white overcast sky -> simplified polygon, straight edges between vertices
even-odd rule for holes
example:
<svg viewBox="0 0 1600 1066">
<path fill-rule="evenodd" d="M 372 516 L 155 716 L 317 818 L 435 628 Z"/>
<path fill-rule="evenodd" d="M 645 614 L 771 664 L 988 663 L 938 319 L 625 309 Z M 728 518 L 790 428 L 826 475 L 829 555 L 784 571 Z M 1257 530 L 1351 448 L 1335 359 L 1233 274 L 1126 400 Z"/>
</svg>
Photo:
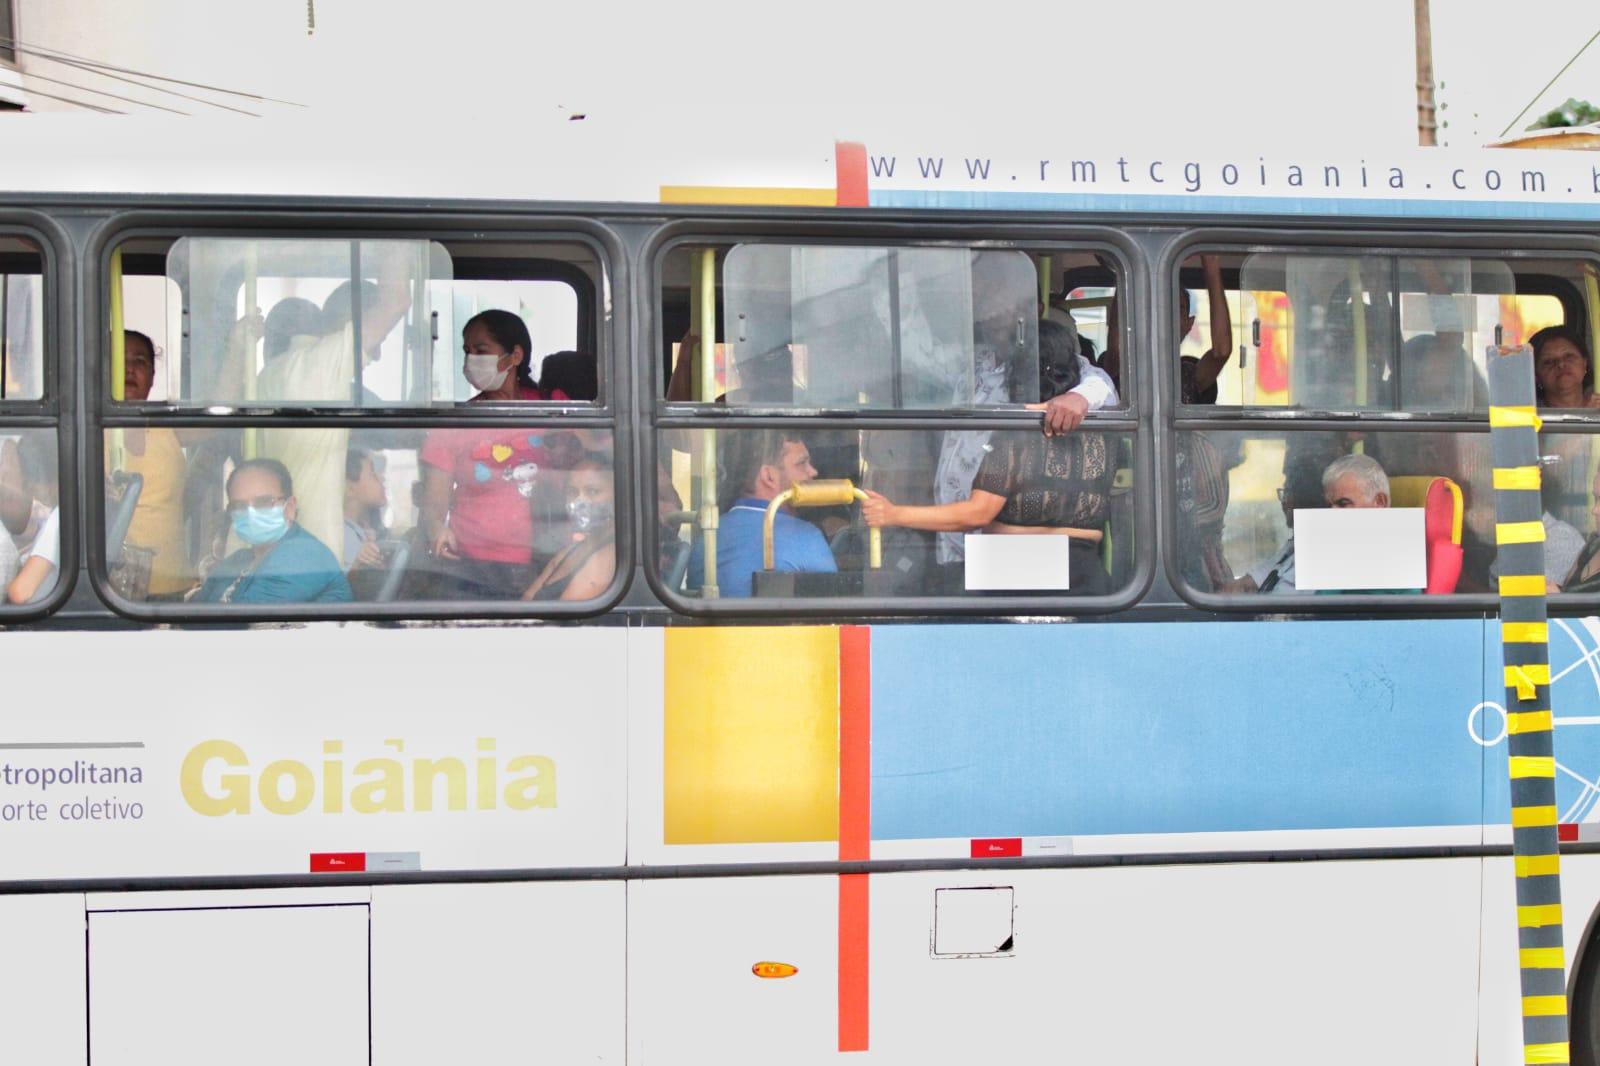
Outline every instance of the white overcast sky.
<svg viewBox="0 0 1600 1066">
<path fill-rule="evenodd" d="M 414 113 L 424 151 L 460 152 L 464 166 L 493 166 L 485 145 L 459 144 L 464 113 L 514 130 L 518 113 L 578 110 L 596 124 L 680 128 L 685 142 L 755 143 L 780 134 L 811 138 L 929 135 L 1017 139 L 1036 129 L 1103 142 L 1210 141 L 1219 146 L 1322 143 L 1373 149 L 1415 145 L 1414 54 L 1411 0 L 1114 2 L 986 0 L 957 7 L 869 0 L 814 0 L 792 5 L 729 0 L 563 4 L 468 0 L 316 0 L 317 31 L 306 35 L 304 0 L 142 0 L 138 3 L 22 0 L 19 33 L 30 42 L 154 72 L 299 100 L 326 117 Z M 1490 140 L 1600 25 L 1595 0 L 1529 0 L 1494 6 L 1482 0 L 1433 0 L 1434 56 L 1447 142 L 1462 147 Z M 1599 42 L 1517 124 L 1573 95 L 1600 101 Z M 86 74 L 39 65 L 37 71 L 109 88 Z"/>
</svg>

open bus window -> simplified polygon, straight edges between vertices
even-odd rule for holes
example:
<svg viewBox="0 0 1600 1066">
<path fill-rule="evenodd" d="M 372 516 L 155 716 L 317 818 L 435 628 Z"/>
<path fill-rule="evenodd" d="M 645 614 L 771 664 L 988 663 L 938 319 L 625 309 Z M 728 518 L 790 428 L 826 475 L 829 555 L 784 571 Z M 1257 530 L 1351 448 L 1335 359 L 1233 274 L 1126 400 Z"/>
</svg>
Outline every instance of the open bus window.
<svg viewBox="0 0 1600 1066">
<path fill-rule="evenodd" d="M 0 236 L 0 402 L 38 400 L 44 395 L 44 289 L 42 273 L 42 257 L 38 248 L 30 242 L 16 238 Z"/>
<path fill-rule="evenodd" d="M 64 557 L 61 537 L 59 473 L 55 430 L 0 428 L 0 589 L 5 590 L 0 602 L 7 608 L 23 608 L 43 603 L 52 595 L 60 579 Z"/>
<path fill-rule="evenodd" d="M 1225 594 L 1276 596 L 1295 593 L 1406 592 L 1442 594 L 1490 591 L 1493 587 L 1494 502 L 1487 433 L 1380 432 L 1354 429 L 1347 431 L 1190 431 L 1178 435 L 1176 561 L 1184 582 L 1198 591 Z M 1560 474 L 1547 475 L 1546 500 L 1551 574 L 1569 569 L 1592 520 L 1578 518 L 1576 502 L 1562 493 Z M 1313 511 L 1312 577 L 1305 579 L 1306 537 L 1296 537 L 1295 515 Z M 1324 517 L 1321 512 L 1335 509 L 1408 511 L 1409 515 Z M 1587 466 L 1587 459 L 1574 454 L 1571 469 Z"/>
<path fill-rule="evenodd" d="M 1038 322 L 1042 311 L 1075 331 L 1075 311 L 1094 321 L 1105 345 L 1107 300 L 1087 296 L 1070 305 L 1059 286 L 1078 267 L 1114 283 L 1114 275 L 1091 254 L 992 249 L 751 243 L 715 248 L 676 248 L 664 258 L 662 290 L 665 398 L 671 401 L 846 411 L 862 409 L 937 410 L 987 408 L 1040 402 Z M 711 373 L 702 370 L 698 343 L 706 313 L 713 315 Z M 1093 407 L 1117 406 L 1117 392 L 1110 377 Z M 683 339 L 693 338 L 694 349 L 684 356 Z M 713 272 L 705 272 L 706 256 L 712 257 Z M 704 291 L 708 275 L 716 291 Z"/>
<path fill-rule="evenodd" d="M 1183 339 L 1182 356 L 1199 361 L 1215 344 L 1214 326 L 1223 314 L 1228 354 L 1215 369 L 1215 394 L 1189 398 L 1189 402 L 1312 410 L 1351 410 L 1481 414 L 1487 407 L 1485 363 L 1490 346 L 1523 344 L 1541 327 L 1567 322 L 1582 327 L 1594 305 L 1591 266 L 1583 261 L 1263 252 L 1247 255 L 1219 253 L 1224 299 L 1214 300 L 1208 290 L 1204 256 L 1190 256 L 1180 271 L 1179 284 L 1195 323 Z"/>
<path fill-rule="evenodd" d="M 381 240 L 182 238 L 175 241 L 134 240 L 119 249 L 121 322 L 141 349 L 126 359 L 148 358 L 148 348 L 159 352 L 153 381 L 143 385 L 133 376 L 109 384 L 114 400 L 192 407 L 452 407 L 473 400 L 594 402 L 600 393 L 594 317 L 600 266 L 583 245 Z M 473 352 L 467 352 L 469 327 L 475 330 Z"/>
<path fill-rule="evenodd" d="M 924 597 L 980 597 L 998 594 L 1089 597 L 1110 595 L 1128 586 L 1134 565 L 1132 434 L 1086 429 L 1051 438 L 1029 423 L 1014 430 L 851 430 L 794 428 L 661 431 L 658 497 L 663 582 L 675 593 L 704 600 L 795 598 L 849 600 Z M 708 507 L 718 516 L 714 526 L 703 518 Z"/>
<path fill-rule="evenodd" d="M 176 430 L 160 426 L 105 429 L 107 549 L 111 585 L 128 600 L 248 605 L 416 601 L 594 601 L 611 588 L 616 570 L 616 485 L 612 432 L 598 429 L 564 429 L 547 425 L 469 425 L 428 429 L 320 427 L 287 428 L 265 424 L 242 429 Z"/>
</svg>

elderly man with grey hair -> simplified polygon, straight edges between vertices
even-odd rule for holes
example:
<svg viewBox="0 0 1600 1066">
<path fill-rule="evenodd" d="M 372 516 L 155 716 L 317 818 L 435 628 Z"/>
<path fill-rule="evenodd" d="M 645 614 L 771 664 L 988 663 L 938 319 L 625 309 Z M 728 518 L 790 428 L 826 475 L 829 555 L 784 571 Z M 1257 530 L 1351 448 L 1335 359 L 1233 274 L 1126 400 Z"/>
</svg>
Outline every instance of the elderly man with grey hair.
<svg viewBox="0 0 1600 1066">
<path fill-rule="evenodd" d="M 1292 513 L 1294 508 L 1310 505 L 1316 496 L 1315 466 L 1308 470 L 1302 465 L 1297 469 L 1286 469 L 1285 487 L 1279 493 L 1290 529 L 1289 535 L 1272 562 L 1242 577 L 1227 587 L 1227 592 L 1246 593 L 1289 594 L 1297 591 L 1295 583 L 1295 560 Z M 1375 459 L 1365 455 L 1351 454 L 1334 459 L 1321 473 L 1321 494 L 1327 506 L 1337 508 L 1360 507 L 1388 507 L 1390 503 L 1390 487 L 1386 473 Z"/>
<path fill-rule="evenodd" d="M 1387 508 L 1390 504 L 1390 487 L 1388 477 L 1380 464 L 1368 455 L 1350 454 L 1335 459 L 1323 472 L 1322 483 L 1325 502 L 1331 508 Z"/>
</svg>

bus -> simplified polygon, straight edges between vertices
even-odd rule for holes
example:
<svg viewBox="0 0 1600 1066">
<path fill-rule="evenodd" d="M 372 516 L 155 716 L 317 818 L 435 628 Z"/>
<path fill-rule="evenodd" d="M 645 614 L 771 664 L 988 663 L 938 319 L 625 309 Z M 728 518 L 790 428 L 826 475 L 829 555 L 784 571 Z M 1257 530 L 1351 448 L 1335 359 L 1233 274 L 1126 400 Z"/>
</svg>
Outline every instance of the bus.
<svg viewBox="0 0 1600 1066">
<path fill-rule="evenodd" d="M 29 1064 L 271 1062 L 909 1063 L 1037 1059 L 1522 1062 L 1524 1054 L 1486 355 L 1537 336 L 1564 949 L 1574 1062 L 1597 1062 L 1600 872 L 1600 623 L 1591 583 L 1599 459 L 1592 353 L 1600 334 L 1600 172 L 1582 153 L 1095 150 L 1023 133 L 987 151 L 885 138 L 738 151 L 534 121 L 487 166 L 461 168 L 373 130 L 20 116 L 0 131 L 0 576 L 0 1058 Z"/>
</svg>

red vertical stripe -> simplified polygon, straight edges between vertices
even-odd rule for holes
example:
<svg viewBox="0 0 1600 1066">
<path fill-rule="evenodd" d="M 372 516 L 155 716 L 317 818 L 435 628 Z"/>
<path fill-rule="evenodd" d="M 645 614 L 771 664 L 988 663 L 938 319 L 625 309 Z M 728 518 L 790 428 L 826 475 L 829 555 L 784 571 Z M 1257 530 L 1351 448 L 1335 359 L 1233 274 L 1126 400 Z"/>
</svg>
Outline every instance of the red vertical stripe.
<svg viewBox="0 0 1600 1066">
<path fill-rule="evenodd" d="M 836 171 L 836 205 L 842 207 L 869 207 L 868 186 L 868 161 L 864 144 L 857 142 L 835 142 Z"/>
<path fill-rule="evenodd" d="M 870 628 L 851 625 L 840 630 L 840 766 L 839 839 L 841 861 L 863 861 L 871 858 L 870 733 L 871 701 Z M 868 1050 L 869 1029 L 869 874 L 840 875 L 839 880 L 838 972 L 838 1051 L 843 1052 Z"/>
</svg>

